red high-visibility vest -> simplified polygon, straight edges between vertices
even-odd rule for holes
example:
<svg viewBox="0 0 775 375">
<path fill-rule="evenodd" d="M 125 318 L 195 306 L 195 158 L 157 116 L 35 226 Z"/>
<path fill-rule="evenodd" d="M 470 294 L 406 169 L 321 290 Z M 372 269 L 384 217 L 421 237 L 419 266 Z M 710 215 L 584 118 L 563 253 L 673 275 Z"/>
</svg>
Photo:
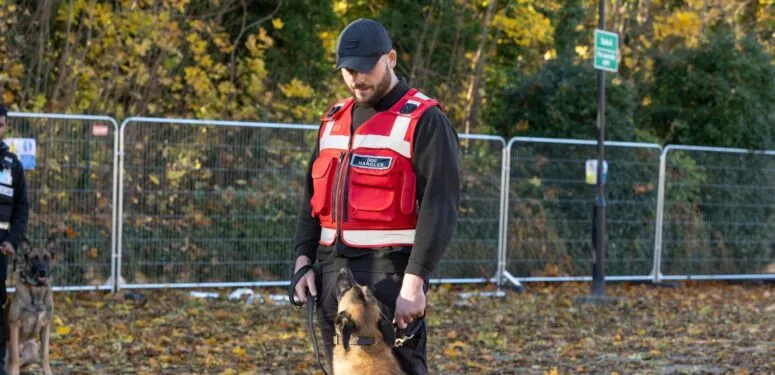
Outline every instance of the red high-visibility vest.
<svg viewBox="0 0 775 375">
<path fill-rule="evenodd" d="M 351 133 L 353 98 L 338 102 L 323 116 L 319 137 L 320 145 L 319 154 L 312 167 L 313 193 L 311 200 L 312 216 L 319 218 L 321 226 L 320 244 L 333 245 L 339 233 L 342 241 L 349 246 L 367 248 L 390 246 L 413 246 L 418 210 L 416 196 L 416 178 L 412 162 L 415 127 L 421 115 L 429 108 L 438 105 L 437 101 L 430 99 L 415 89 L 411 89 L 388 110 L 376 114 Z"/>
</svg>

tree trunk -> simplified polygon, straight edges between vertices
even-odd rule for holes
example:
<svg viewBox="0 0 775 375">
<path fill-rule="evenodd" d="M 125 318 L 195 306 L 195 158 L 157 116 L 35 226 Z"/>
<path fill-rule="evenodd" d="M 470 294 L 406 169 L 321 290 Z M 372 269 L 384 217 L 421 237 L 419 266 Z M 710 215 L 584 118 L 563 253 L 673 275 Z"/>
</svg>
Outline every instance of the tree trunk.
<svg viewBox="0 0 775 375">
<path fill-rule="evenodd" d="M 422 53 L 425 40 L 435 6 L 436 1 L 433 1 L 428 11 L 427 15 L 425 15 L 425 21 L 419 38 L 416 43 L 414 54 L 412 57 L 412 66 L 410 70 L 408 83 L 413 87 L 417 87 L 417 83 L 415 79 L 418 73 L 422 68 L 423 62 Z"/>
<path fill-rule="evenodd" d="M 474 60 L 474 67 L 466 98 L 468 105 L 467 105 L 465 125 L 465 133 L 469 134 L 472 127 L 475 127 L 478 119 L 478 112 L 480 104 L 480 99 L 479 90 L 480 82 L 486 61 L 486 50 L 489 32 L 497 3 L 497 0 L 492 0 L 489 4 L 481 26 L 480 42 Z"/>
</svg>

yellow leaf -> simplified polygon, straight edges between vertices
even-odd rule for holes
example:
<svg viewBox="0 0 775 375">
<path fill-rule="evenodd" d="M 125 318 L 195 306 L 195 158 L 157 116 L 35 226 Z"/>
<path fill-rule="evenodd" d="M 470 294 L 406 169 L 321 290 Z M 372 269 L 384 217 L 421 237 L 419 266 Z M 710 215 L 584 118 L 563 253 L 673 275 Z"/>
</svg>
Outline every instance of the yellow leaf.
<svg viewBox="0 0 775 375">
<path fill-rule="evenodd" d="M 160 184 L 160 181 L 158 177 L 154 175 L 150 175 L 149 178 L 153 184 L 158 185 Z"/>
<path fill-rule="evenodd" d="M 233 369 L 227 369 L 220 373 L 220 375 L 236 375 L 237 373 L 237 371 Z"/>
<path fill-rule="evenodd" d="M 57 334 L 62 335 L 66 335 L 70 333 L 71 329 L 69 326 L 58 326 L 56 329 Z"/>
<path fill-rule="evenodd" d="M 557 367 L 553 368 L 549 371 L 545 371 L 544 374 L 545 375 L 559 375 L 559 372 L 557 368 L 555 368 Z"/>
<path fill-rule="evenodd" d="M 218 344 L 218 342 L 216 338 L 212 337 L 205 340 L 205 343 L 210 346 L 214 346 Z"/>
<path fill-rule="evenodd" d="M 10 73 L 10 78 L 22 78 L 24 74 L 24 65 L 20 64 L 16 64 L 11 67 L 9 74 Z"/>
<path fill-rule="evenodd" d="M 238 346 L 239 347 L 235 347 L 232 351 L 232 353 L 240 357 L 245 357 L 246 355 L 246 351 L 245 349 Z"/>
<path fill-rule="evenodd" d="M 279 30 L 283 28 L 284 24 L 281 19 L 277 18 L 275 18 L 272 20 L 272 24 L 274 28 Z"/>
<path fill-rule="evenodd" d="M 88 256 L 93 259 L 97 259 L 98 257 L 98 249 L 94 247 L 91 247 L 88 252 Z"/>
<path fill-rule="evenodd" d="M 455 330 L 451 330 L 453 331 L 449 331 L 447 335 L 447 338 L 451 340 L 455 339 L 457 336 L 457 334 Z"/>
<path fill-rule="evenodd" d="M 5 91 L 2 96 L 4 102 L 6 103 L 10 103 L 13 101 L 14 97 L 13 93 L 9 91 Z"/>
</svg>

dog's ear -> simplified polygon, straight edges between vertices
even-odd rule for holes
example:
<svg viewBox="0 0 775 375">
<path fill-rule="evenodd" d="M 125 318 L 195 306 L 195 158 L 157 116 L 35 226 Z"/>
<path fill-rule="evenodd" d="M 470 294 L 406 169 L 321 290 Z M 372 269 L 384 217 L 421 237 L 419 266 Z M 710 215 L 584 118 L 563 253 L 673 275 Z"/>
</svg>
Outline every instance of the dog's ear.
<svg viewBox="0 0 775 375">
<path fill-rule="evenodd" d="M 57 235 L 58 234 L 54 233 L 49 236 L 45 248 L 50 254 L 52 258 L 54 258 L 56 254 L 56 250 L 58 247 L 58 242 Z"/>
<path fill-rule="evenodd" d="M 337 278 L 336 287 L 337 287 L 336 292 L 337 299 L 341 299 L 344 294 L 355 285 L 354 277 L 352 273 L 349 268 L 345 267 L 340 270 Z"/>
<path fill-rule="evenodd" d="M 19 253 L 27 255 L 26 254 L 30 252 L 31 247 L 29 241 L 26 236 L 23 236 L 20 243 L 18 251 L 19 251 Z"/>
</svg>

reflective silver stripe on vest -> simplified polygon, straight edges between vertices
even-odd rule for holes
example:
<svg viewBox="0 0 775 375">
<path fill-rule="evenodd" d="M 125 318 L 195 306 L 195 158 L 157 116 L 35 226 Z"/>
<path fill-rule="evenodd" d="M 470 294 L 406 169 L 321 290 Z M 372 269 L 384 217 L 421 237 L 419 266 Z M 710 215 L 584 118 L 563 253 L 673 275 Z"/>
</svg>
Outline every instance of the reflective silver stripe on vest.
<svg viewBox="0 0 775 375">
<path fill-rule="evenodd" d="M 335 122 L 334 120 L 329 120 L 326 124 L 322 135 L 320 141 L 320 146 L 319 150 L 321 151 L 325 149 L 338 149 L 347 150 L 349 143 L 349 136 L 343 135 L 331 135 L 332 129 Z"/>
<path fill-rule="evenodd" d="M 342 230 L 342 237 L 346 244 L 356 246 L 375 246 L 398 245 L 413 245 L 416 229 L 405 229 L 403 230 Z"/>
<path fill-rule="evenodd" d="M 334 242 L 336 234 L 336 230 L 331 228 L 321 227 L 321 229 L 320 242 L 327 243 L 327 244 L 332 243 Z"/>
<path fill-rule="evenodd" d="M 411 146 L 409 142 L 405 140 L 407 131 L 412 118 L 405 116 L 399 116 L 395 119 L 390 136 L 366 134 L 368 135 L 360 135 L 356 134 L 354 139 L 353 148 L 360 148 L 389 149 L 398 153 L 407 158 L 411 158 Z"/>
</svg>

